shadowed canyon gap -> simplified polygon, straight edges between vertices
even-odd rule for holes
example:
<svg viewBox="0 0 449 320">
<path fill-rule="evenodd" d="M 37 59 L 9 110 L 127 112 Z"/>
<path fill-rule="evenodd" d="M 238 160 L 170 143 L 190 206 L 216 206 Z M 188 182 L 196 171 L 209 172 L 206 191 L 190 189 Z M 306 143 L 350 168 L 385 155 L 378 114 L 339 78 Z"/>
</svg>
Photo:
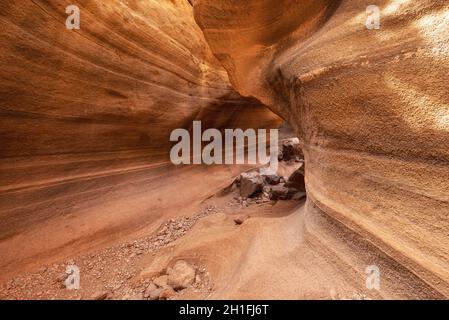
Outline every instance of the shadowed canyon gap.
<svg viewBox="0 0 449 320">
<path fill-rule="evenodd" d="M 0 62 L 0 124 L 1 146 L 0 169 L 0 260 L 1 280 L 49 263 L 153 232 L 165 220 L 194 211 L 199 204 L 228 185 L 244 168 L 233 166 L 174 166 L 169 162 L 170 132 L 176 128 L 190 128 L 193 120 L 201 120 L 205 128 L 277 128 L 285 118 L 295 130 L 301 142 L 306 162 L 307 203 L 298 209 L 282 204 L 273 206 L 272 216 L 251 218 L 237 230 L 220 216 L 202 222 L 169 257 L 200 253 L 213 276 L 215 298 L 334 298 L 329 289 L 341 287 L 350 292 L 363 286 L 365 266 L 374 262 L 382 268 L 384 292 L 374 294 L 374 298 L 449 297 L 449 97 L 447 86 L 449 67 L 449 6 L 446 1 L 342 0 L 265 0 L 77 1 L 81 14 L 81 30 L 66 30 L 65 1 L 1 1 L 0 16 L 2 23 Z M 373 4 L 381 8 L 381 30 L 369 30 L 365 28 L 366 7 Z"/>
<path fill-rule="evenodd" d="M 447 250 L 449 243 L 449 150 L 449 94 L 447 85 L 449 66 L 449 4 L 445 1 L 362 1 L 358 0 L 282 1 L 217 1 L 199 0 L 195 6 L 195 17 L 213 51 L 228 71 L 234 87 L 243 95 L 256 97 L 291 123 L 295 128 L 302 142 L 306 159 L 306 181 L 309 199 L 323 211 L 366 236 L 371 242 L 395 258 L 447 296 L 449 292 L 449 256 Z M 369 30 L 365 28 L 365 9 L 373 3 L 381 8 L 381 30 Z"/>
<path fill-rule="evenodd" d="M 81 27 L 79 31 L 66 30 L 65 26 L 67 2 L 63 1 L 22 1 L 1 1 L 0 12 L 2 23 L 0 63 L 1 67 L 0 109 L 1 117 L 0 254 L 1 267 L 9 271 L 41 257 L 55 254 L 55 250 L 68 253 L 83 247 L 107 242 L 151 224 L 209 195 L 238 172 L 231 168 L 193 167 L 177 168 L 170 163 L 170 132 L 177 128 L 189 128 L 195 119 L 202 121 L 203 127 L 224 128 L 269 127 L 280 123 L 280 119 L 254 99 L 244 98 L 232 89 L 225 71 L 213 56 L 193 18 L 192 6 L 186 1 L 109 1 L 77 1 L 81 14 Z"/>
</svg>

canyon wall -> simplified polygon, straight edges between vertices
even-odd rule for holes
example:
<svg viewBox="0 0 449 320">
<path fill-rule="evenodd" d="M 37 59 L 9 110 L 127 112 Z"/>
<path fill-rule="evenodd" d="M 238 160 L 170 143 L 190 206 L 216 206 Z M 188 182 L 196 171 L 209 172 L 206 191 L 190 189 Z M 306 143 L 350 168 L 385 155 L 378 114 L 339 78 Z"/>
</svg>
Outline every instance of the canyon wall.
<svg viewBox="0 0 449 320">
<path fill-rule="evenodd" d="M 82 0 L 74 2 L 80 9 L 80 30 L 66 29 L 66 8 L 72 2 L 47 0 L 25 1 L 0 1 L 0 19 L 2 23 L 0 59 L 0 132 L 1 140 L 0 163 L 0 267 L 3 276 L 21 266 L 57 255 L 61 256 L 112 241 L 174 215 L 181 214 L 192 204 L 217 190 L 235 174 L 232 168 L 208 167 L 173 167 L 169 161 L 170 133 L 175 128 L 190 128 L 193 120 L 201 120 L 204 127 L 230 128 L 265 127 L 279 124 L 279 118 L 253 98 L 244 98 L 231 87 L 227 73 L 213 55 L 193 17 L 193 6 L 186 0 L 108 1 Z"/>
<path fill-rule="evenodd" d="M 329 215 L 356 231 L 445 296 L 449 296 L 449 157 L 449 95 L 447 81 L 449 70 L 449 4 L 443 0 L 341 0 L 282 0 L 278 1 L 262 0 L 197 0 L 194 7 L 195 17 L 214 53 L 226 69 L 235 88 L 243 95 L 257 98 L 290 122 L 300 137 L 306 159 L 306 179 L 308 199 Z M 372 4 L 380 8 L 381 29 L 369 30 L 365 24 L 368 17 L 366 10 Z"/>
</svg>

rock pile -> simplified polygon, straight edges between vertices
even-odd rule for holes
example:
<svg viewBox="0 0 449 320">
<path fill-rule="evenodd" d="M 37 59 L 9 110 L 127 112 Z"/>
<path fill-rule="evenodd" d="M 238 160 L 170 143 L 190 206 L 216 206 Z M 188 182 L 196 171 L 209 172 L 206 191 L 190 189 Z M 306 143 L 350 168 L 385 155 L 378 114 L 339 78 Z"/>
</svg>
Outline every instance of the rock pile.
<svg viewBox="0 0 449 320">
<path fill-rule="evenodd" d="M 299 139 L 297 138 L 292 138 L 283 141 L 279 148 L 279 152 L 278 159 L 280 161 L 290 161 L 301 162 L 301 160 L 305 158 L 304 157 L 303 153 L 300 147 Z"/>
<path fill-rule="evenodd" d="M 236 180 L 236 184 L 240 189 L 240 197 L 235 199 L 244 207 L 253 202 L 258 203 L 262 203 L 271 200 L 285 200 L 294 199 L 298 200 L 305 197 L 304 164 L 300 164 L 302 165 L 289 177 L 287 181 L 282 177 L 275 174 L 262 174 L 257 171 L 246 172 L 241 174 Z"/>
<path fill-rule="evenodd" d="M 304 166 L 303 155 L 298 138 L 292 138 L 283 141 L 279 149 L 279 161 L 302 163 L 300 167 L 289 177 L 287 181 L 283 177 L 273 173 L 261 173 L 257 171 L 252 171 L 243 173 L 236 179 L 235 183 L 240 192 L 240 197 L 235 197 L 234 201 L 243 207 L 247 207 L 252 203 L 260 204 L 272 200 L 285 200 L 294 199 L 298 200 L 305 197 Z"/>
<path fill-rule="evenodd" d="M 166 300 L 171 299 L 178 295 L 182 291 L 189 288 L 204 289 L 205 282 L 208 282 L 208 274 L 205 270 L 190 264 L 183 260 L 177 261 L 173 267 L 167 269 L 166 273 L 152 280 L 148 285 L 143 294 L 143 299 L 156 300 Z"/>
</svg>

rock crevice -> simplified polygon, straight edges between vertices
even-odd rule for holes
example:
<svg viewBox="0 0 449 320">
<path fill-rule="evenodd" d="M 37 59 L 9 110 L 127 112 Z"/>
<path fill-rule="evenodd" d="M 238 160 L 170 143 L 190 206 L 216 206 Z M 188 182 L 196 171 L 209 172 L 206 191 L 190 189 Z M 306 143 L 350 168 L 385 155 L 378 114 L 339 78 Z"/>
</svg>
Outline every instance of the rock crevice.
<svg viewBox="0 0 449 320">
<path fill-rule="evenodd" d="M 213 51 L 228 72 L 235 88 L 243 95 L 256 97 L 289 122 L 295 129 L 300 139 L 306 162 L 306 188 L 311 200 L 327 214 L 349 221 L 358 227 L 360 233 L 376 238 L 376 244 L 445 295 L 449 295 L 448 251 L 449 199 L 449 153 L 446 146 L 449 141 L 449 99 L 446 82 L 449 66 L 448 49 L 449 29 L 447 28 L 449 7 L 446 1 L 397 1 L 391 0 L 367 1 L 353 0 L 331 1 L 294 0 L 275 1 L 218 1 L 200 0 L 195 3 L 195 17 Z M 374 4 L 379 7 L 381 22 L 380 30 L 368 30 L 365 24 L 367 17 L 366 8 Z"/>
</svg>

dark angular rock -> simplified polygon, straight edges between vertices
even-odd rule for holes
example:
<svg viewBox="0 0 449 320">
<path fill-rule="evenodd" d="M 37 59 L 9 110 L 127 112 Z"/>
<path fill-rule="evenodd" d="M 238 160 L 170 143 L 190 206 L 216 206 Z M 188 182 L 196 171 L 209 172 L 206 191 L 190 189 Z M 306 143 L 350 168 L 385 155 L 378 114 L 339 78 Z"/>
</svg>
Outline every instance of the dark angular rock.
<svg viewBox="0 0 449 320">
<path fill-rule="evenodd" d="M 248 173 L 242 173 L 240 177 L 240 195 L 243 197 L 247 197 L 245 198 L 251 197 L 262 191 L 262 190 L 264 183 L 262 176 L 257 172 L 250 172 Z"/>
<path fill-rule="evenodd" d="M 304 172 L 304 164 L 302 164 L 301 167 L 292 173 L 285 185 L 288 188 L 294 188 L 298 190 L 299 191 L 305 192 L 306 191 L 305 187 Z"/>
<path fill-rule="evenodd" d="M 291 199 L 294 194 L 298 192 L 297 190 L 288 188 L 284 185 L 282 184 L 278 184 L 280 185 L 273 186 L 271 187 L 270 194 L 270 199 L 273 200 L 287 200 Z"/>
<path fill-rule="evenodd" d="M 265 183 L 269 184 L 270 185 L 276 185 L 280 183 L 281 181 L 281 177 L 277 175 L 273 174 L 269 174 L 271 175 L 265 175 L 263 176 Z"/>
<path fill-rule="evenodd" d="M 299 139 L 295 138 L 291 139 L 290 139 L 283 142 L 281 150 L 279 153 L 282 153 L 282 160 L 287 161 L 299 159 L 303 159 L 304 156 L 300 147 Z"/>
</svg>

